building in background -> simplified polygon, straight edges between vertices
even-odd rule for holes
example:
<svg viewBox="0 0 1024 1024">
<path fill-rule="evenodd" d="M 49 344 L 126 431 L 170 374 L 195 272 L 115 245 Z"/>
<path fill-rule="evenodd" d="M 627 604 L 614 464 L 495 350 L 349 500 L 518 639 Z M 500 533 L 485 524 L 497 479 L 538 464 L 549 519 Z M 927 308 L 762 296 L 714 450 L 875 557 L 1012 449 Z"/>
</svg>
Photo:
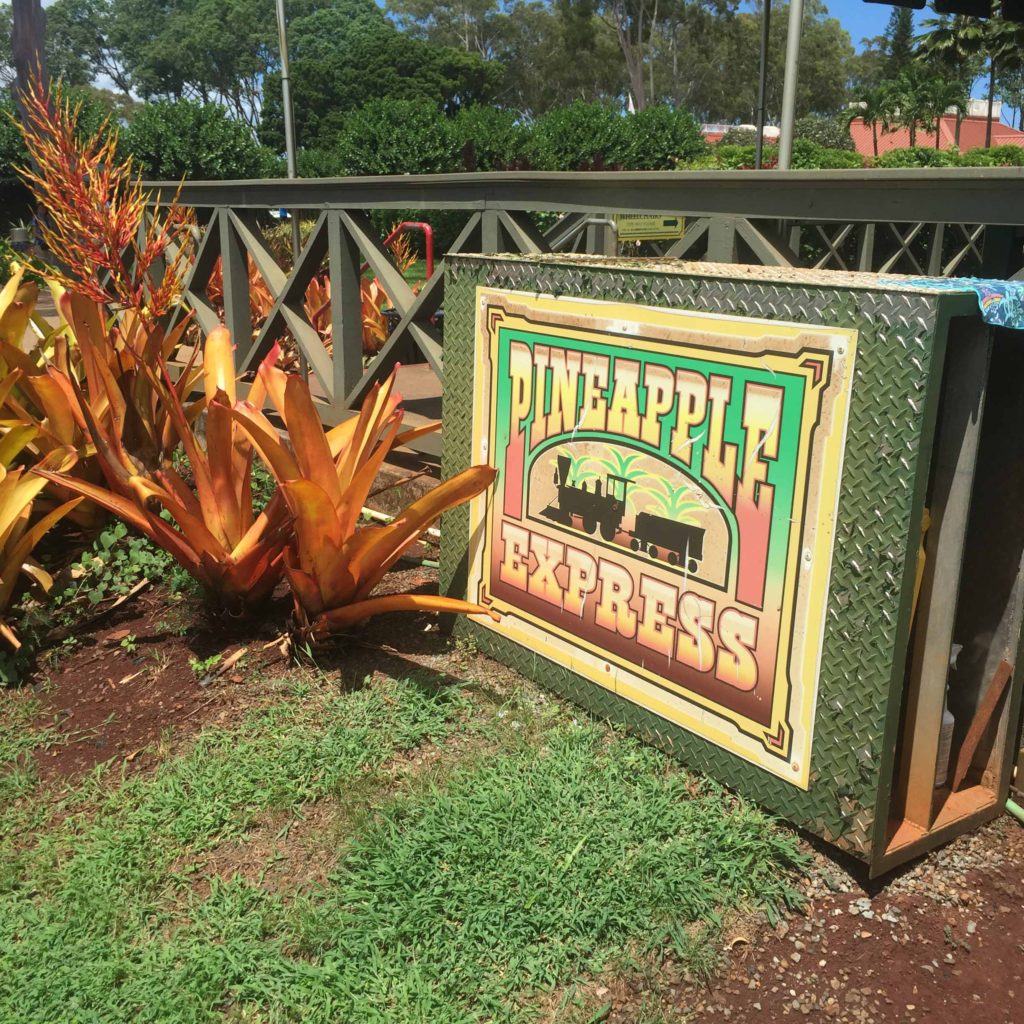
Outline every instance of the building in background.
<svg viewBox="0 0 1024 1024">
<path fill-rule="evenodd" d="M 874 135 L 877 134 L 878 154 L 910 147 L 910 133 L 907 127 L 896 127 L 884 132 L 880 123 L 875 130 L 861 118 L 855 118 L 850 125 L 851 135 L 857 150 L 862 156 L 875 156 Z M 958 149 L 963 152 L 986 146 L 988 101 L 983 99 L 969 101 L 967 114 L 961 119 Z M 995 102 L 993 106 L 993 120 L 990 146 L 1014 145 L 1024 146 L 1024 132 L 1000 123 L 1001 103 Z M 938 148 L 947 150 L 957 145 L 957 115 L 951 111 L 943 115 L 938 122 Z M 915 144 L 920 147 L 936 148 L 936 132 L 919 126 L 916 130 Z"/>
</svg>

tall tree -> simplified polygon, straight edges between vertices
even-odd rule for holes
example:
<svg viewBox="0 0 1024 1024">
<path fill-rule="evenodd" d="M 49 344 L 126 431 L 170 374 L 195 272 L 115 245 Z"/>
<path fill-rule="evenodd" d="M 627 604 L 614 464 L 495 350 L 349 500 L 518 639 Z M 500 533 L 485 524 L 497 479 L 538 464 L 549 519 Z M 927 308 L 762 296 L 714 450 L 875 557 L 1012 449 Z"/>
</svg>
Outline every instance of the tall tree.
<svg viewBox="0 0 1024 1024">
<path fill-rule="evenodd" d="M 630 85 L 630 91 L 636 110 L 642 110 L 647 106 L 649 90 L 647 79 L 653 59 L 653 44 L 658 22 L 658 0 L 602 0 L 598 7 L 600 15 L 614 32 L 621 51 Z"/>
<path fill-rule="evenodd" d="M 862 91 L 876 89 L 897 79 L 901 71 L 915 55 L 915 43 L 913 23 L 913 10 L 906 8 L 893 8 L 885 30 L 881 35 L 862 39 L 862 51 L 854 58 L 851 67 L 855 90 Z"/>
<path fill-rule="evenodd" d="M 969 76 L 971 83 L 983 65 L 987 63 L 988 81 L 987 92 L 988 104 L 986 134 L 986 145 L 990 145 L 997 85 L 1001 69 L 1021 68 L 1024 51 L 1024 31 L 1019 25 L 994 18 L 983 21 L 973 18 L 957 16 L 931 19 L 923 23 L 924 32 L 917 38 L 918 52 L 922 59 Z"/>
<path fill-rule="evenodd" d="M 254 128 L 258 124 L 263 79 L 278 66 L 274 5 L 266 0 L 111 0 L 109 42 L 122 56 L 132 89 L 144 98 L 191 98 L 202 102 L 219 101 Z"/>
<path fill-rule="evenodd" d="M 450 113 L 473 103 L 493 101 L 500 84 L 502 68 L 462 49 L 433 45 L 397 30 L 372 0 L 343 0 L 294 19 L 289 26 L 292 90 L 297 136 L 300 146 L 321 147 L 332 145 L 341 132 L 347 115 L 370 101 L 385 97 L 404 100 L 423 100 Z M 263 78 L 263 100 L 260 139 L 277 150 L 283 146 L 283 122 L 279 73 L 275 70 Z"/>
<path fill-rule="evenodd" d="M 1008 61 L 999 72 L 997 76 L 997 86 L 999 94 L 1004 101 L 1003 115 L 1008 118 L 1009 127 L 1024 127 L 1024 64 L 1013 67 Z"/>
<path fill-rule="evenodd" d="M 507 5 L 497 0 L 388 0 L 386 9 L 401 30 L 436 45 L 459 48 L 488 60 L 500 58 L 507 32 Z"/>
<path fill-rule="evenodd" d="M 888 131 L 894 118 L 893 88 L 890 83 L 883 83 L 873 88 L 862 90 L 857 97 L 857 103 L 849 110 L 849 119 L 862 118 L 865 124 L 870 126 L 872 131 L 873 151 L 874 156 L 879 156 L 878 139 L 878 129 L 880 124 L 883 131 Z"/>
<path fill-rule="evenodd" d="M 914 53 L 914 41 L 913 10 L 905 7 L 894 7 L 884 34 L 886 59 L 884 67 L 885 76 L 891 80 L 897 78 L 900 73 L 912 60 Z"/>
<path fill-rule="evenodd" d="M 982 69 L 984 58 L 984 40 L 980 23 L 975 19 L 959 16 L 942 16 L 924 21 L 922 25 L 923 32 L 915 38 L 915 57 L 932 71 L 958 83 L 968 97 L 974 81 Z M 962 120 L 962 113 L 958 111 L 955 132 L 955 142 L 959 146 Z"/>
<path fill-rule="evenodd" d="M 842 109 L 849 95 L 849 70 L 854 51 L 849 35 L 836 19 L 830 17 L 822 0 L 806 0 L 796 101 L 797 117 L 812 113 L 831 114 Z M 757 104 L 758 74 L 761 25 L 759 16 L 752 12 L 740 12 L 733 20 L 728 48 L 723 49 L 719 74 L 725 88 L 715 120 L 754 122 Z M 766 99 L 769 120 L 777 119 L 781 112 L 788 14 L 788 4 L 773 4 L 770 28 L 768 72 Z"/>
</svg>

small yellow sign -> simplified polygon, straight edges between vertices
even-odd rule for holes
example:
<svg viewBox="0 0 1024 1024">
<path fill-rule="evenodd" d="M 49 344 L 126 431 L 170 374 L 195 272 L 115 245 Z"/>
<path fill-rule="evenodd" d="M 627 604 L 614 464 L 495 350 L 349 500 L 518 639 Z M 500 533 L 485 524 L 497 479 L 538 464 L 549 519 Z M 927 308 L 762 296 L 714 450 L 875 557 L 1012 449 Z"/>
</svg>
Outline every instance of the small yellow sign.
<svg viewBox="0 0 1024 1024">
<path fill-rule="evenodd" d="M 683 216 L 665 214 L 645 215 L 619 214 L 615 217 L 620 241 L 652 241 L 682 239 L 685 223 Z"/>
</svg>

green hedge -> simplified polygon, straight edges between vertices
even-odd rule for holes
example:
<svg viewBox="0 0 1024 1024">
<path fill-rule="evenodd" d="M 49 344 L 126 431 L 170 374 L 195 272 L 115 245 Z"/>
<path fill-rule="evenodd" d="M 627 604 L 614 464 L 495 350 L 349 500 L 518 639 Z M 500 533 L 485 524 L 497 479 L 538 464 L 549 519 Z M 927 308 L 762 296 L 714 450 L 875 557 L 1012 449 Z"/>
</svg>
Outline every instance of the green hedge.
<svg viewBox="0 0 1024 1024">
<path fill-rule="evenodd" d="M 525 147 L 530 133 L 519 115 L 512 111 L 481 105 L 463 108 L 449 124 L 456 150 L 457 170 L 484 171 L 517 169 L 527 166 Z"/>
<path fill-rule="evenodd" d="M 526 168 L 556 171 L 600 169 L 670 169 L 709 151 L 697 121 L 687 112 L 658 105 L 626 117 L 612 105 L 578 102 L 551 111 L 529 124 L 513 111 L 484 106 L 467 107 L 451 119 L 429 101 L 381 98 L 345 116 L 334 147 L 304 151 L 299 161 L 302 174 L 389 174 Z"/>
<path fill-rule="evenodd" d="M 427 101 L 382 98 L 373 100 L 345 117 L 335 148 L 340 173 L 347 175 L 380 175 L 441 173 L 453 170 L 456 165 L 456 142 L 448 120 L 437 106 Z"/>
<path fill-rule="evenodd" d="M 874 162 L 874 166 L 881 168 L 909 168 L 959 166 L 961 162 L 959 155 L 954 152 L 919 146 L 910 148 L 890 150 L 877 158 Z"/>
<path fill-rule="evenodd" d="M 219 105 L 180 100 L 147 103 L 136 112 L 127 128 L 121 133 L 121 148 L 136 159 L 144 178 L 179 181 L 183 178 L 202 180 L 246 179 L 284 175 L 283 160 L 269 150 L 259 145 L 246 125 L 230 117 L 226 110 Z"/>
<path fill-rule="evenodd" d="M 1024 166 L 1024 147 L 1013 145 L 1003 145 L 994 147 L 971 150 L 960 157 L 960 166 Z"/>
<path fill-rule="evenodd" d="M 796 139 L 814 143 L 826 149 L 855 152 L 855 145 L 851 135 L 848 122 L 846 118 L 811 115 L 795 120 L 794 133 Z"/>
<path fill-rule="evenodd" d="M 655 105 L 624 118 L 625 142 L 619 161 L 626 170 L 669 170 L 675 168 L 680 161 L 691 160 L 709 152 L 710 148 L 703 137 L 700 125 L 690 113 L 662 105 Z"/>
<path fill-rule="evenodd" d="M 853 169 L 865 167 L 865 160 L 857 153 L 839 149 L 830 149 L 804 139 L 794 139 L 791 167 L 795 170 L 820 169 Z M 709 154 L 679 165 L 681 169 L 690 170 L 718 169 L 722 170 L 753 169 L 755 162 L 755 147 L 751 145 L 739 145 L 723 142 L 714 147 Z M 778 147 L 766 146 L 763 151 L 763 166 L 770 169 L 776 165 L 778 157 Z"/>
<path fill-rule="evenodd" d="M 525 148 L 526 157 L 533 169 L 553 171 L 594 170 L 618 168 L 624 161 L 628 145 L 626 118 L 614 107 L 608 104 L 577 101 L 567 106 L 551 110 L 534 121 Z"/>
</svg>

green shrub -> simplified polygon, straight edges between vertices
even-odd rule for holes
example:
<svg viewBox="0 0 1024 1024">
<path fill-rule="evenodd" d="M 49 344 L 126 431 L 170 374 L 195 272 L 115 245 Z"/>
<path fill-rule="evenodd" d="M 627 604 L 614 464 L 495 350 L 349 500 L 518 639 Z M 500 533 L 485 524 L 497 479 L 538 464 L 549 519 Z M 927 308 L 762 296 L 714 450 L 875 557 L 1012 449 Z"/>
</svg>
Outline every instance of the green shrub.
<svg viewBox="0 0 1024 1024">
<path fill-rule="evenodd" d="M 324 148 L 304 148 L 298 150 L 296 156 L 297 172 L 300 177 L 307 178 L 319 178 L 341 176 L 343 172 L 337 150 Z"/>
<path fill-rule="evenodd" d="M 830 116 L 809 115 L 797 120 L 794 126 L 795 139 L 812 142 L 825 149 L 855 151 L 855 147 L 846 118 Z"/>
<path fill-rule="evenodd" d="M 136 159 L 145 178 L 176 181 L 185 178 L 199 180 L 245 179 L 281 175 L 283 171 L 280 159 L 264 147 L 259 146 L 246 126 L 230 117 L 223 107 L 215 104 L 200 104 L 188 100 L 151 102 L 140 109 L 122 135 L 122 148 Z"/>
<path fill-rule="evenodd" d="M 457 166 L 455 139 L 449 121 L 438 107 L 428 101 L 381 98 L 370 102 L 346 116 L 335 147 L 340 175 L 383 175 L 440 173 L 453 171 Z"/>
<path fill-rule="evenodd" d="M 974 149 L 962 155 L 959 162 L 963 166 L 1024 166 L 1024 147 L 1016 145 L 1004 145 L 995 147 Z"/>
<path fill-rule="evenodd" d="M 531 166 L 538 170 L 563 171 L 621 168 L 629 147 L 628 119 L 612 106 L 607 104 L 576 101 L 570 105 L 550 110 L 535 121 L 526 146 L 526 154 Z"/>
<path fill-rule="evenodd" d="M 752 143 L 747 145 L 727 143 L 721 143 L 714 147 L 713 155 L 720 169 L 734 170 L 738 169 L 753 168 L 755 160 L 755 147 Z M 777 158 L 777 148 L 766 146 L 763 150 L 763 163 L 773 165 Z"/>
<path fill-rule="evenodd" d="M 529 133 L 519 116 L 513 111 L 481 105 L 461 109 L 451 123 L 451 129 L 459 163 L 459 169 L 484 171 L 514 169 L 522 166 L 525 161 L 524 149 Z"/>
<path fill-rule="evenodd" d="M 0 95 L 0 232 L 6 233 L 8 228 L 31 217 L 32 211 L 31 195 L 18 178 L 16 167 L 27 163 L 28 157 L 19 130 L 12 119 L 15 115 L 14 103 L 5 95 Z"/>
<path fill-rule="evenodd" d="M 863 168 L 864 158 L 855 152 L 826 148 L 807 140 L 794 139 L 791 167 L 795 170 Z M 697 158 L 680 165 L 681 169 L 719 169 L 724 170 L 753 169 L 755 160 L 755 147 L 751 145 L 740 145 L 721 143 L 711 149 L 709 156 Z M 778 146 L 765 146 L 763 152 L 763 166 L 770 169 L 776 166 L 778 158 Z"/>
<path fill-rule="evenodd" d="M 875 166 L 881 168 L 912 168 L 958 166 L 961 162 L 959 156 L 955 153 L 927 147 L 917 147 L 890 150 L 878 157 L 875 161 Z"/>
<path fill-rule="evenodd" d="M 626 143 L 621 161 L 624 168 L 631 170 L 666 170 L 675 168 L 679 162 L 696 158 L 708 152 L 709 148 L 703 137 L 700 125 L 689 112 L 659 104 L 630 115 L 625 119 Z"/>
<path fill-rule="evenodd" d="M 827 148 L 807 139 L 795 138 L 793 145 L 791 167 L 795 170 L 818 169 L 840 169 L 863 168 L 864 160 L 860 154 L 843 149 Z"/>
<path fill-rule="evenodd" d="M 680 161 L 677 165 L 677 169 L 682 170 L 719 170 L 724 169 L 722 164 L 715 152 L 712 150 L 702 155 L 686 161 Z"/>
<path fill-rule="evenodd" d="M 719 141 L 718 146 L 747 146 L 752 147 L 756 145 L 756 140 L 757 132 L 754 128 L 735 126 L 728 129 Z"/>
</svg>

